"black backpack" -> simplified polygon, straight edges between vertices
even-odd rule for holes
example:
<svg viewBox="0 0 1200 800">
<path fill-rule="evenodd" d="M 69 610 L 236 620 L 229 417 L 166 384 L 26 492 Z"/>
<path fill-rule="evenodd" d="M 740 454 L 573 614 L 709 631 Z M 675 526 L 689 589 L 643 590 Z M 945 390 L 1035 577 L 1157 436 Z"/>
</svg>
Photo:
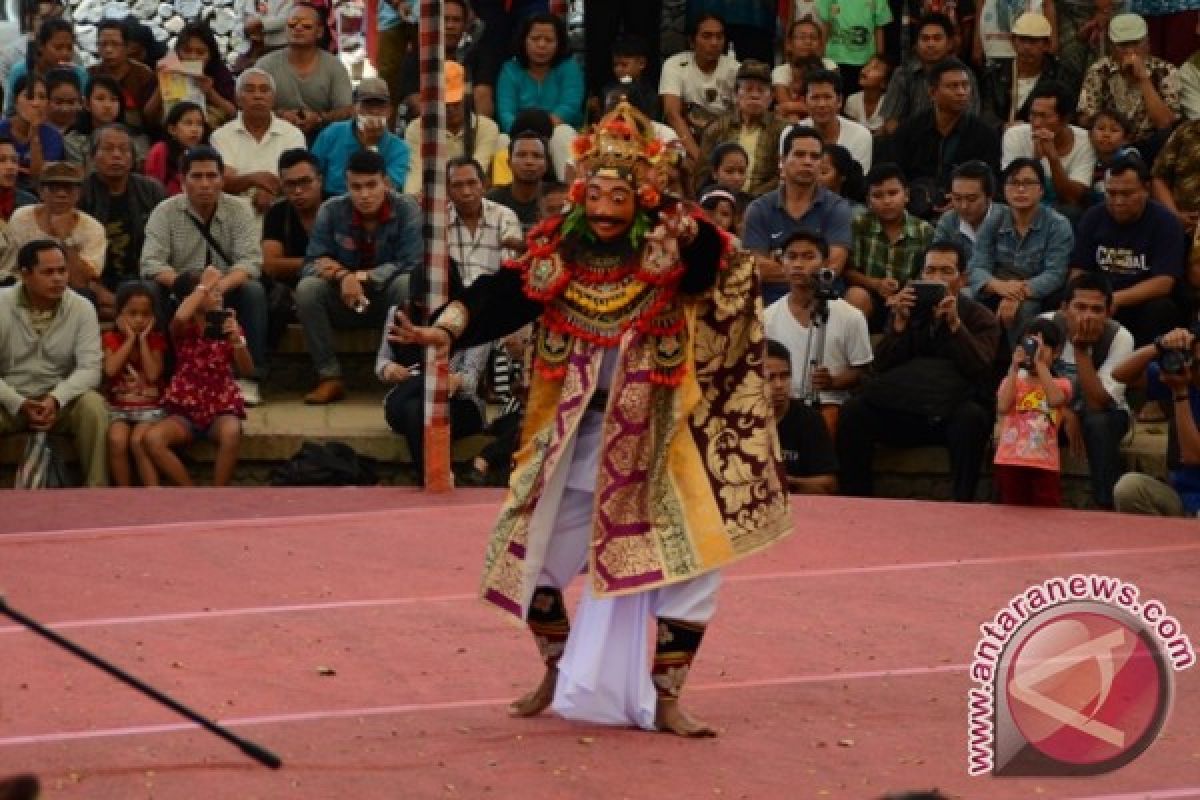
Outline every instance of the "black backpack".
<svg viewBox="0 0 1200 800">
<path fill-rule="evenodd" d="M 373 486 L 379 483 L 376 459 L 357 454 L 352 448 L 344 443 L 336 441 L 321 443 L 305 441 L 294 456 L 271 473 L 270 481 L 273 486 Z"/>
</svg>

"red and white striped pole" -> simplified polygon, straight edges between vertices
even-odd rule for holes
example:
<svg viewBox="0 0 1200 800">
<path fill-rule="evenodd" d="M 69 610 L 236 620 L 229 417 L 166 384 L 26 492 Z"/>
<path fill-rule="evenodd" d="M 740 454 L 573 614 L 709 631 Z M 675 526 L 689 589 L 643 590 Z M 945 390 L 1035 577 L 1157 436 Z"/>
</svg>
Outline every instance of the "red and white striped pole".
<svg viewBox="0 0 1200 800">
<path fill-rule="evenodd" d="M 432 311 L 447 303 L 449 282 L 446 242 L 447 215 L 445 124 L 443 0 L 421 0 L 418 41 L 423 199 L 424 267 L 429 278 L 426 308 Z M 444 492 L 453 489 L 451 468 L 448 399 L 449 370 L 447 361 L 430 350 L 426 353 L 425 377 L 424 487 L 427 491 Z"/>
</svg>

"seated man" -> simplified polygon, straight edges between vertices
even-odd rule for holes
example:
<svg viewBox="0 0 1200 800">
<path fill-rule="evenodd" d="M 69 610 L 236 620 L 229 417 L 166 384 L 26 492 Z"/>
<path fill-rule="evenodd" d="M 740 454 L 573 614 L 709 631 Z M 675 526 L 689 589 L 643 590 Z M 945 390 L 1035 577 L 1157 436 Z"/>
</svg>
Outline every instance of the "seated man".
<svg viewBox="0 0 1200 800">
<path fill-rule="evenodd" d="M 322 204 L 330 196 L 323 190 L 323 180 L 316 157 L 302 147 L 283 152 L 279 159 L 278 166 L 282 196 L 266 213 L 263 223 L 263 272 L 266 277 L 284 284 L 294 289 L 299 282 L 307 251 L 311 232 Z"/>
<path fill-rule="evenodd" d="M 102 317 L 112 319 L 114 296 L 101 281 L 107 245 L 105 229 L 96 219 L 79 210 L 83 177 L 80 167 L 64 162 L 49 162 L 44 167 L 39 179 L 40 203 L 16 209 L 10 220 L 10 229 L 18 246 L 39 239 L 49 239 L 60 243 L 67 258 L 69 287 L 85 296 L 96 305 Z"/>
<path fill-rule="evenodd" d="M 65 432 L 74 436 L 87 487 L 107 486 L 107 447 L 108 406 L 96 390 L 102 377 L 102 354 L 100 332 L 95 310 L 86 300 L 68 289 L 67 257 L 61 245 L 43 238 L 23 245 L 16 260 L 22 282 L 0 290 L 0 362 L 6 366 L 0 377 L 0 434 L 25 430 Z"/>
<path fill-rule="evenodd" d="M 995 175 L 990 167 L 982 161 L 969 161 L 957 167 L 952 174 L 948 208 L 939 219 L 934 232 L 934 242 L 948 241 L 956 243 L 964 251 L 969 263 L 979 231 L 985 222 L 998 214 L 1002 206 L 992 201 L 995 194 Z"/>
<path fill-rule="evenodd" d="M 303 132 L 274 113 L 275 83 L 269 72 L 253 66 L 238 77 L 236 88 L 238 116 L 212 133 L 211 144 L 222 156 L 226 164 L 225 189 L 228 193 L 245 197 L 252 203 L 257 215 L 262 216 L 280 194 L 279 177 L 277 171 L 279 156 L 286 150 L 305 147 L 307 143 Z"/>
<path fill-rule="evenodd" d="M 818 180 L 824 142 L 814 128 L 803 126 L 793 126 L 784 134 L 779 167 L 780 181 L 778 188 L 753 200 L 745 212 L 742 234 L 744 248 L 756 254 L 765 306 L 786 295 L 789 289 L 788 274 L 778 259 L 780 243 L 794 231 L 805 228 L 822 232 L 830 247 L 828 266 L 840 277 L 846 265 L 851 244 L 851 207 L 846 199 L 827 190 Z"/>
<path fill-rule="evenodd" d="M 287 46 L 264 55 L 256 64 L 272 76 L 276 85 L 275 112 L 286 121 L 301 129 L 311 141 L 324 126 L 336 121 L 351 119 L 355 113 L 351 78 L 342 60 L 320 45 L 326 29 L 321 12 L 309 3 L 296 3 L 292 9 L 287 24 Z"/>
<path fill-rule="evenodd" d="M 1149 475 L 1133 472 L 1122 475 L 1114 490 L 1115 509 L 1121 512 L 1180 517 L 1200 515 L 1200 430 L 1196 427 L 1200 414 L 1200 368 L 1196 359 L 1200 356 L 1200 342 L 1193 330 L 1180 328 L 1170 331 L 1153 344 L 1140 348 L 1118 366 L 1114 374 L 1116 379 L 1131 383 L 1146 381 L 1148 399 L 1168 404 L 1172 411 L 1168 418 L 1167 457 L 1170 482 L 1165 483 Z"/>
<path fill-rule="evenodd" d="M 740 142 L 750 155 L 745 191 L 756 196 L 775 189 L 778 184 L 779 141 L 787 123 L 771 113 L 771 78 L 769 65 L 756 61 L 746 61 L 737 70 L 734 96 L 735 106 L 733 110 L 718 117 L 705 128 L 700 140 L 700 154 L 696 186 L 707 182 L 711 174 L 711 153 L 719 144 L 730 141 Z"/>
<path fill-rule="evenodd" d="M 346 395 L 333 340 L 334 328 L 381 328 L 388 308 L 407 303 L 410 274 L 422 264 L 422 216 L 414 199 L 390 189 L 385 176 L 386 165 L 382 156 L 374 151 L 362 150 L 350 156 L 345 177 L 349 192 L 323 203 L 311 233 L 301 280 L 296 291 L 297 312 L 319 381 L 316 387 L 303 398 L 307 404 L 335 403 Z"/>
<path fill-rule="evenodd" d="M 885 300 L 921 272 L 925 252 L 933 239 L 933 228 L 926 222 L 912 215 L 906 210 L 909 194 L 903 172 L 895 164 L 882 163 L 870 170 L 866 177 L 868 210 L 855 218 L 852 229 L 854 238 L 850 265 L 845 274 L 849 288 L 846 293 L 846 301 L 861 311 L 874 331 L 881 331 L 886 314 Z"/>
<path fill-rule="evenodd" d="M 801 118 L 798 123 L 812 125 L 821 135 L 824 142 L 838 144 L 844 147 L 861 166 L 864 172 L 870 172 L 874 146 L 873 136 L 866 127 L 842 115 L 844 94 L 842 78 L 837 71 L 822 70 L 807 74 L 805 84 L 807 117 Z"/>
<path fill-rule="evenodd" d="M 166 199 L 155 208 L 147 222 L 141 262 L 141 276 L 156 285 L 161 295 L 166 295 L 181 272 L 215 266 L 224 274 L 216 286 L 225 296 L 225 305 L 234 309 L 238 320 L 244 328 L 255 371 L 253 379 L 238 381 L 247 406 L 261 403 L 258 381 L 265 372 L 267 311 L 266 295 L 260 281 L 262 254 L 257 224 L 253 213 L 244 202 L 223 192 L 224 164 L 219 153 L 206 145 L 188 150 L 182 158 L 183 193 Z"/>
<path fill-rule="evenodd" d="M 1068 76 L 1053 54 L 1052 27 L 1045 15 L 1035 12 L 1027 12 L 1018 17 L 1012 28 L 1011 37 L 1014 58 L 989 59 L 984 67 L 981 79 L 981 116 L 989 123 L 1006 127 L 1029 120 L 1031 93 L 1051 81 L 1068 82 Z M 1074 99 L 1078 85 L 1077 78 L 1071 91 Z"/>
<path fill-rule="evenodd" d="M 943 293 L 923 292 L 920 303 L 913 283 L 888 298 L 890 316 L 883 339 L 877 345 L 875 362 L 876 378 L 843 405 L 836 438 L 842 492 L 857 496 L 873 496 L 872 464 L 876 442 L 903 448 L 931 445 L 944 445 L 949 452 L 954 501 L 970 502 L 975 499 L 979 474 L 992 433 L 995 398 L 995 361 L 1002 331 L 993 313 L 961 292 L 966 284 L 966 261 L 956 243 L 944 242 L 931 245 L 925 256 L 921 279 L 943 287 Z"/>
<path fill-rule="evenodd" d="M 832 271 L 828 270 L 829 245 L 821 234 L 806 230 L 798 230 L 788 235 L 782 243 L 782 262 L 790 277 L 791 288 L 789 294 L 770 305 L 764 313 L 765 335 L 785 345 L 792 354 L 792 396 L 820 408 L 831 430 L 835 429 L 840 406 L 857 386 L 873 358 L 866 321 L 861 312 L 844 300 L 832 296 L 835 287 L 832 280 L 822 281 L 820 273 L 832 279 Z"/>
<path fill-rule="evenodd" d="M 1112 315 L 1132 333 L 1138 346 L 1149 344 L 1160 334 L 1182 325 L 1185 319 L 1181 286 L 1185 261 L 1186 243 L 1182 225 L 1168 210 L 1150 198 L 1150 174 L 1144 163 L 1135 156 L 1115 159 L 1105 174 L 1105 202 L 1086 211 L 1080 222 L 1070 263 L 1073 275 L 1079 271 L 1104 272 L 1114 288 Z"/>
<path fill-rule="evenodd" d="M 1195 234 L 1200 216 L 1200 119 L 1183 123 L 1173 132 L 1153 164 L 1153 197 L 1175 215 L 1188 234 Z"/>
<path fill-rule="evenodd" d="M 134 172 L 134 144 L 128 129 L 118 123 L 112 123 L 94 131 L 91 138 L 92 169 L 84 183 L 80 208 L 94 218 L 103 226 L 107 239 L 106 259 L 101 279 L 108 292 L 115 292 L 122 282 L 139 279 L 145 228 L 151 213 L 166 196 L 162 185 L 154 179 Z"/>
<path fill-rule="evenodd" d="M 1120 445 L 1129 428 L 1130 418 L 1124 383 L 1115 377 L 1115 369 L 1134 351 L 1133 335 L 1110 317 L 1112 289 L 1104 275 L 1084 273 L 1075 277 L 1068 284 L 1061 311 L 1041 315 L 1054 321 L 1062 329 L 1064 345 L 1053 367 L 1053 374 L 1070 379 L 1072 385 L 1070 406 L 1064 409 L 1063 430 L 1068 445 L 1076 456 L 1086 455 L 1093 501 L 1100 508 L 1113 508 L 1113 487 L 1119 474 L 1121 462 Z"/>
<path fill-rule="evenodd" d="M 516 214 L 526 234 L 540 219 L 540 205 L 543 183 L 549 171 L 546 139 L 534 131 L 520 131 L 513 136 L 508 145 L 509 162 L 511 166 L 512 180 L 509 185 L 492 189 L 486 194 L 488 199 L 512 210 Z"/>
<path fill-rule="evenodd" d="M 391 103 L 386 82 L 377 77 L 361 81 L 355 91 L 356 114 L 350 119 L 332 123 L 325 128 L 317 138 L 312 149 L 320 164 L 327 190 L 332 194 L 343 194 L 347 191 L 346 180 L 347 164 L 354 154 L 366 150 L 378 152 L 385 165 L 385 173 L 392 189 L 398 192 L 403 191 L 410 166 L 410 151 L 405 140 L 387 130 L 387 120 L 391 112 Z"/>
<path fill-rule="evenodd" d="M 792 397 L 792 355 L 786 346 L 772 339 L 768 339 L 765 366 L 765 375 L 777 427 L 789 491 L 800 494 L 835 494 L 837 489 L 836 473 L 837 467 L 832 439 L 821 415 L 816 409 Z"/>
<path fill-rule="evenodd" d="M 997 172 L 1000 158 L 1000 139 L 995 129 L 984 123 L 970 108 L 972 93 L 970 70 L 961 61 L 951 58 L 929 67 L 928 82 L 932 107 L 910 118 L 901 125 L 883 152 L 890 153 L 889 159 L 900 165 L 912 188 L 920 185 L 930 197 L 920 205 L 928 207 L 917 215 L 931 219 L 945 208 L 942 193 L 948 190 L 953 170 L 962 163 L 973 160 L 981 160 Z"/>
<path fill-rule="evenodd" d="M 504 260 L 513 256 L 524 247 L 521 224 L 513 210 L 484 197 L 486 182 L 482 166 L 469 156 L 457 156 L 447 162 L 447 190 L 451 204 L 447 218 L 447 247 L 449 255 L 456 266 L 463 286 L 469 286 L 479 277 L 499 271 Z"/>
<path fill-rule="evenodd" d="M 1178 117 L 1180 109 L 1180 83 L 1178 67 L 1150 54 L 1147 23 L 1138 14 L 1119 14 L 1111 18 L 1108 28 L 1111 54 L 1090 65 L 1084 78 L 1078 104 L 1080 126 L 1089 127 L 1095 114 L 1106 107 L 1123 113 L 1135 129 L 1133 143 L 1147 160 L 1152 161 Z"/>
<path fill-rule="evenodd" d="M 1029 122 L 1014 125 L 1005 132 L 1002 141 L 1002 167 L 1007 168 L 1016 158 L 1029 157 L 1039 159 L 1046 174 L 1045 201 L 1071 219 L 1077 219 L 1086 205 L 1096 162 L 1096 155 L 1086 130 L 1069 124 L 1075 113 L 1075 97 L 1064 83 L 1047 81 L 1034 88 L 1029 99 Z"/>
</svg>

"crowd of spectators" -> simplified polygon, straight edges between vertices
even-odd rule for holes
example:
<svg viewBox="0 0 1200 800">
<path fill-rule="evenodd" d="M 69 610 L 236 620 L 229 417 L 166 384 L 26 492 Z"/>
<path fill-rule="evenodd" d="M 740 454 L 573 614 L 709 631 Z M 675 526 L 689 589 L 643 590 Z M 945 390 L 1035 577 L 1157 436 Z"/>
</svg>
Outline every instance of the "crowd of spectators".
<svg viewBox="0 0 1200 800">
<path fill-rule="evenodd" d="M 1192 357 L 1200 270 L 1200 32 L 1194 0 L 794 0 L 688 0 L 686 49 L 671 53 L 660 1 L 585 3 L 582 47 L 571 39 L 560 4 L 542 0 L 445 0 L 448 252 L 457 286 L 501 268 L 537 221 L 561 211 L 576 173 L 570 144 L 603 111 L 627 100 L 652 118 L 664 146 L 659 188 L 697 203 L 757 259 L 770 345 L 768 374 L 794 490 L 871 495 L 874 446 L 945 445 L 956 499 L 972 501 L 998 418 L 997 491 L 1005 501 L 1058 503 L 1042 473 L 1058 475 L 1058 441 L 1087 459 L 1095 505 L 1194 513 L 1200 456 Z M 421 460 L 420 360 L 391 346 L 385 332 L 399 309 L 419 316 L 423 287 L 417 0 L 387 0 L 378 4 L 376 76 L 355 81 L 330 46 L 327 3 L 274 0 L 244 23 L 253 47 L 229 68 L 204 21 L 188 22 L 165 54 L 131 17 L 98 24 L 98 62 L 85 70 L 61 0 L 27 4 L 22 38 L 0 50 L 6 117 L 0 123 L 0 282 L 0 305 L 0 431 L 59 430 L 76 436 L 88 485 L 191 481 L 176 450 L 204 437 L 218 445 L 217 484 L 232 480 L 244 407 L 270 400 L 271 351 L 283 326 L 299 321 L 314 370 L 307 404 L 335 404 L 348 394 L 333 332 L 358 326 L 381 331 L 376 377 L 392 386 L 381 414 Z M 451 380 L 455 436 L 486 429 L 489 403 L 505 405 L 496 440 L 509 441 L 519 414 L 523 336 L 455 356 Z M 1138 416 L 1169 423 L 1171 488 L 1120 473 L 1120 443 Z M 503 450 L 478 458 L 466 478 L 483 482 L 505 471 Z M 1184 352 L 1182 373 L 1160 365 Z"/>
</svg>

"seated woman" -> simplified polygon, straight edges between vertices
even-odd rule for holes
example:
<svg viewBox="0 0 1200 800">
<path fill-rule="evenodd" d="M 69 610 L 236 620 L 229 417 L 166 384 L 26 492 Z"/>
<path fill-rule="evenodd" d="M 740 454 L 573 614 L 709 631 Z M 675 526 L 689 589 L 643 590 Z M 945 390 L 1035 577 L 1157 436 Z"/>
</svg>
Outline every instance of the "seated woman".
<svg viewBox="0 0 1200 800">
<path fill-rule="evenodd" d="M 48 101 L 44 79 L 37 76 L 22 76 L 14 85 L 15 114 L 0 120 L 0 136 L 12 138 L 18 157 L 18 188 L 30 191 L 36 187 L 38 177 L 45 163 L 64 160 L 66 155 L 65 145 L 60 132 L 46 121 Z"/>
<path fill-rule="evenodd" d="M 554 128 L 550 143 L 552 160 L 556 166 L 558 180 L 565 181 L 565 166 L 570 159 L 570 146 L 583 122 L 585 87 L 582 70 L 571 56 L 565 24 L 560 17 L 550 14 L 538 14 L 528 18 L 523 22 L 516 40 L 516 54 L 502 67 L 496 86 L 496 114 L 500 129 L 512 135 L 521 131 L 511 129 L 519 111 L 531 108 L 541 109 L 550 114 Z M 507 141 L 498 143 L 498 149 L 507 145 Z"/>
<path fill-rule="evenodd" d="M 998 213 L 988 216 L 979 229 L 968 272 L 969 290 L 974 298 L 995 311 L 1012 346 L 1027 322 L 1036 316 L 1044 307 L 1057 305 L 1053 300 L 1066 282 L 1068 260 L 1073 246 L 1073 234 L 1069 221 L 1061 214 L 1042 204 L 1046 176 L 1040 161 L 1025 156 L 1013 160 L 1002 173 L 1003 190 L 1007 206 L 998 206 Z"/>
</svg>

